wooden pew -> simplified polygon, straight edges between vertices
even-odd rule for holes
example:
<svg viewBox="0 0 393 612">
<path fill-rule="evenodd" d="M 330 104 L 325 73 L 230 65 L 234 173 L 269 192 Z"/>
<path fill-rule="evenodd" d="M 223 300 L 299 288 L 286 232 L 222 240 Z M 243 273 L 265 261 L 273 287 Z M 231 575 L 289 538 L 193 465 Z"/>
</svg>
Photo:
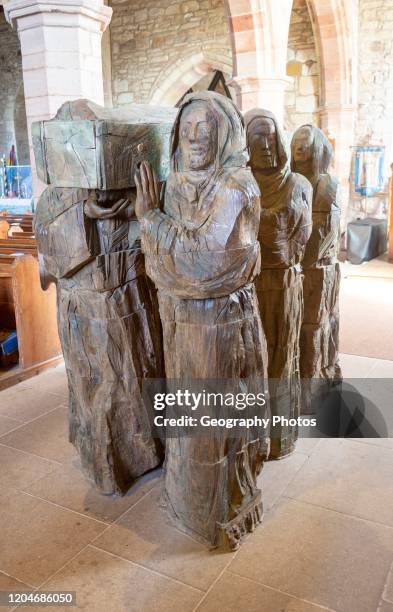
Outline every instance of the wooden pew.
<svg viewBox="0 0 393 612">
<path fill-rule="evenodd" d="M 35 236 L 35 234 L 33 230 L 28 230 L 26 229 L 24 230 L 18 225 L 13 224 L 9 226 L 8 234 L 8 238 L 13 237 L 22 239 L 25 238 L 31 238 Z M 0 224 L 1 226 L 1 221 Z"/>
<path fill-rule="evenodd" d="M 24 236 L 24 232 L 20 225 L 12 223 L 9 228 L 8 235 L 7 237 L 11 237 L 16 234 L 23 234 Z"/>
<path fill-rule="evenodd" d="M 0 253 L 6 253 L 11 254 L 15 252 L 22 252 L 27 254 L 31 254 L 37 257 L 37 245 L 35 239 L 32 237 L 21 238 L 17 235 L 9 238 L 4 239 L 0 239 Z"/>
<path fill-rule="evenodd" d="M 10 224 L 5 220 L 0 220 L 0 239 L 5 239 L 8 237 L 8 233 L 10 229 Z"/>
<path fill-rule="evenodd" d="M 19 354 L 19 365 L 0 372 L 0 390 L 36 374 L 43 369 L 54 365 L 62 359 L 60 343 L 57 328 L 56 303 L 56 290 L 54 286 L 50 287 L 46 292 L 42 291 L 39 279 L 39 267 L 37 259 L 30 254 L 16 253 L 4 253 L 0 251 L 0 327 L 8 329 L 16 329 L 18 338 Z"/>
<path fill-rule="evenodd" d="M 19 214 L 12 214 L 5 212 L 0 213 L 0 219 L 7 221 L 10 225 L 15 224 L 19 225 L 23 231 L 32 232 L 33 230 L 33 215 L 31 214 L 17 215 Z"/>
</svg>

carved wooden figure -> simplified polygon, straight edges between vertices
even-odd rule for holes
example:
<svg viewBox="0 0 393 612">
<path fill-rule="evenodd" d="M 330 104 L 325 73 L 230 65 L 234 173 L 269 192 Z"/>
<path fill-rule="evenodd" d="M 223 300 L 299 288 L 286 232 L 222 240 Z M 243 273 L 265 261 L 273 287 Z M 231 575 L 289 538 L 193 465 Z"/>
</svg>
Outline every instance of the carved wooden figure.
<svg viewBox="0 0 393 612">
<path fill-rule="evenodd" d="M 304 318 L 301 330 L 300 347 L 300 368 L 302 379 L 310 379 L 310 384 L 303 384 L 302 410 L 306 415 L 312 411 L 311 403 L 314 389 L 318 390 L 318 379 L 332 381 L 341 379 L 341 372 L 338 355 L 339 333 L 339 306 L 340 266 L 337 260 L 340 236 L 340 207 L 339 182 L 328 171 L 333 155 L 332 146 L 321 130 L 311 125 L 304 125 L 295 132 L 292 141 L 292 169 L 307 177 L 313 187 L 313 202 L 312 206 L 313 228 L 311 237 L 307 245 L 303 262 L 304 274 Z"/>
<path fill-rule="evenodd" d="M 125 493 L 137 477 L 160 464 L 163 455 L 161 445 L 148 436 L 149 419 L 142 395 L 142 382 L 144 378 L 164 377 L 161 330 L 156 292 L 153 284 L 146 275 L 140 241 L 140 227 L 134 211 L 135 190 L 90 190 L 78 187 L 58 187 L 50 185 L 43 193 L 38 202 L 35 225 L 39 253 L 41 280 L 44 289 L 52 280 L 57 286 L 58 324 L 69 384 L 69 438 L 78 450 L 85 473 L 104 494 Z M 82 119 L 94 119 L 87 106 L 79 101 L 66 109 L 73 114 L 67 128 L 77 140 L 78 122 Z M 56 167 L 56 160 L 52 160 L 52 167 Z"/>
<path fill-rule="evenodd" d="M 292 173 L 283 135 L 273 114 L 266 110 L 254 109 L 245 114 L 248 144 L 251 156 L 250 165 L 261 191 L 261 219 L 259 231 L 259 240 L 261 247 L 261 275 L 255 280 L 263 326 L 267 337 L 270 404 L 272 416 L 281 416 L 295 419 L 300 413 L 299 340 L 300 330 L 303 314 L 303 296 L 301 263 L 306 245 L 311 233 L 311 215 L 312 189 L 310 183 L 301 175 Z M 297 435 L 297 426 L 276 426 L 271 437 L 271 458 L 282 458 L 293 451 Z"/>
<path fill-rule="evenodd" d="M 258 188 L 246 164 L 248 159 L 242 118 L 231 100 L 212 92 L 199 92 L 186 97 L 179 110 L 172 135 L 171 170 L 166 186 L 163 208 L 161 212 L 156 181 L 148 164 L 141 166 L 136 210 L 141 222 L 142 247 L 145 252 L 147 272 L 157 285 L 163 328 L 166 375 L 171 379 L 230 379 L 234 381 L 266 377 L 267 352 L 253 281 L 259 271 L 260 257 L 257 237 L 260 211 Z M 262 518 L 261 494 L 255 482 L 267 452 L 268 440 L 266 434 L 254 439 L 247 435 L 235 439 L 221 429 L 216 437 L 172 438 L 167 440 L 164 500 L 169 512 L 180 528 L 206 543 L 237 548 L 246 532 L 252 531 Z"/>
</svg>

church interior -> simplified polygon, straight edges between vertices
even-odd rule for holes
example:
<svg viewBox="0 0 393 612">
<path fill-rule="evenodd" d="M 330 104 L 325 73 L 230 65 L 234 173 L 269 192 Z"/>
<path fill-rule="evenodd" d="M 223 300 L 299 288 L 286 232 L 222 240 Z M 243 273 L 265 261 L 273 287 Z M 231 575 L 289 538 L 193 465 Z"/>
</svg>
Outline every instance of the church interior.
<svg viewBox="0 0 393 612">
<path fill-rule="evenodd" d="M 32 0 L 1 0 L 0 13 L 0 605 L 15 611 L 24 599 L 9 599 L 9 593 L 74 593 L 74 603 L 51 603 L 56 608 L 107 611 L 393 612 L 393 403 L 393 0 Z M 289 380 L 290 414 L 314 414 L 305 408 L 306 380 L 346 384 L 355 406 L 350 422 L 329 434 L 309 437 L 290 429 L 271 438 L 255 468 L 253 442 L 238 440 L 245 463 L 237 472 L 236 511 L 215 522 L 229 542 L 229 549 L 221 550 L 219 535 L 199 536 L 181 524 L 214 523 L 213 513 L 200 510 L 213 488 L 224 492 L 227 475 L 216 476 L 216 487 L 209 480 L 216 464 L 228 462 L 192 439 L 166 441 L 167 449 L 136 443 L 129 461 L 123 424 L 129 405 L 144 407 L 140 379 L 225 378 L 237 368 L 250 376 Z M 204 140 L 217 148 L 213 184 L 185 182 L 186 141 L 194 128 L 190 108 L 210 126 Z M 209 202 L 215 211 L 202 256 L 192 230 Z M 307 137 L 325 158 L 314 175 L 301 164 Z M 134 165 L 111 143 L 118 137 L 142 140 L 131 154 L 147 160 Z M 318 298 L 318 323 L 307 336 L 307 305 Z M 231 232 L 227 229 L 241 196 L 250 198 Z M 184 229 L 174 211 L 178 202 L 192 211 Z M 282 164 L 279 184 L 258 163 Z M 281 326 L 288 333 L 282 363 L 277 356 Z M 288 218 L 271 212 L 287 198 L 292 209 Z M 329 345 L 326 369 L 318 343 L 325 332 Z M 307 252 L 318 241 L 318 262 L 307 265 Z M 39 609 L 52 606 L 40 598 L 22 603 Z M 266 147 L 261 158 L 253 149 L 253 136 Z M 281 413 L 269 383 L 272 414 Z M 319 176 L 329 177 L 318 204 Z M 289 196 L 282 191 L 285 180 L 296 184 Z M 224 317 L 231 331 L 223 332 L 217 321 Z M 161 167 L 155 152 L 165 147 Z M 189 156 L 203 154 L 191 143 Z M 262 216 L 252 206 L 260 197 Z M 301 391 L 291 384 L 301 376 Z M 330 310 L 323 328 L 321 312 Z"/>
</svg>

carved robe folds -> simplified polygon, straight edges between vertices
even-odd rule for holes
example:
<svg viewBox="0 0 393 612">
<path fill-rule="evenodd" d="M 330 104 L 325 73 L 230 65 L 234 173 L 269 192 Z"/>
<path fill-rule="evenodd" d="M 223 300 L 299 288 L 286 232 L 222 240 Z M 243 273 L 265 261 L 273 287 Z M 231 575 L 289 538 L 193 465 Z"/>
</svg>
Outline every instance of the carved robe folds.
<svg viewBox="0 0 393 612">
<path fill-rule="evenodd" d="M 259 269 L 259 248 L 257 237 L 259 218 L 259 191 L 250 171 L 246 168 L 247 154 L 241 117 L 232 103 L 219 94 L 201 93 L 188 95 L 179 110 L 172 137 L 171 170 L 166 187 L 163 212 L 156 208 L 147 212 L 141 220 L 142 245 L 146 258 L 147 272 L 157 285 L 163 331 L 166 374 L 169 379 L 231 379 L 236 386 L 241 380 L 266 379 L 267 352 L 253 280 Z M 254 529 L 262 517 L 261 495 L 256 480 L 267 453 L 268 437 L 254 438 L 246 432 L 242 438 L 231 438 L 227 430 L 220 429 L 216 437 L 167 438 L 164 500 L 170 513 L 180 528 L 206 543 L 236 548 L 245 533 Z M 184 159 L 188 153 L 182 147 L 185 141 L 189 144 L 194 165 L 194 172 Z M 213 157 L 209 168 L 201 170 L 197 167 L 204 155 Z M 202 112 L 199 123 L 193 115 L 195 108 Z M 206 151 L 206 142 L 210 139 L 211 151 Z"/>
<path fill-rule="evenodd" d="M 159 464 L 162 457 L 161 450 L 154 440 L 146 436 L 149 421 L 141 393 L 143 377 L 163 377 L 161 358 L 161 331 L 154 287 L 145 274 L 139 236 L 139 224 L 135 217 L 127 219 L 120 215 L 111 219 L 99 220 L 88 218 L 83 211 L 89 194 L 86 189 L 48 187 L 39 200 L 36 217 L 36 232 L 43 285 L 55 280 L 57 286 L 59 330 L 69 383 L 69 424 L 70 440 L 78 450 L 85 473 L 104 494 L 125 493 L 136 478 Z"/>
<path fill-rule="evenodd" d="M 311 233 L 311 211 L 312 191 L 310 183 L 303 176 L 290 172 L 289 161 L 283 136 L 274 115 L 268 111 L 257 109 L 246 112 L 247 139 L 251 154 L 250 165 L 261 191 L 261 218 L 258 238 L 261 246 L 261 275 L 255 280 L 262 321 L 267 338 L 270 402 L 271 416 L 280 416 L 289 419 L 298 417 L 300 413 L 301 392 L 299 366 L 299 339 L 303 313 L 303 289 L 301 265 L 305 247 Z M 271 458 L 281 458 L 293 451 L 297 435 L 297 426 L 275 426 L 271 436 Z"/>
<path fill-rule="evenodd" d="M 308 177 L 314 188 L 312 209 L 313 231 L 306 248 L 303 264 L 304 272 L 304 315 L 300 340 L 301 354 L 300 365 L 303 387 L 302 411 L 305 415 L 313 412 L 312 401 L 313 395 L 317 395 L 320 386 L 318 379 L 325 381 L 337 381 L 341 379 L 341 371 L 338 358 L 339 330 L 339 304 L 340 266 L 337 260 L 340 235 L 340 215 L 341 211 L 338 180 L 327 172 L 333 156 L 332 147 L 322 131 L 313 126 L 303 126 L 295 132 L 292 142 L 292 168 Z"/>
</svg>

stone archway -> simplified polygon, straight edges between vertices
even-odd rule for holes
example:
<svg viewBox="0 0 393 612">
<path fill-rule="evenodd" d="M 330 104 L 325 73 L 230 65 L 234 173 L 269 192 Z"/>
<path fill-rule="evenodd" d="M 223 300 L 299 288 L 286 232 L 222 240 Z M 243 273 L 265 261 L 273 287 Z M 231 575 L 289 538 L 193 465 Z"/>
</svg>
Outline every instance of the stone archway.
<svg viewBox="0 0 393 612">
<path fill-rule="evenodd" d="M 284 93 L 287 81 L 286 67 L 289 26 L 293 0 L 225 0 L 230 25 L 233 53 L 233 64 L 234 84 L 237 88 L 239 106 L 244 110 L 257 105 L 270 109 L 282 120 L 284 109 Z M 336 160 L 336 170 L 343 185 L 348 189 L 348 179 L 350 167 L 350 146 L 354 144 L 356 65 L 357 52 L 355 39 L 357 10 L 355 0 L 307 0 L 320 58 L 321 70 L 321 102 L 319 111 L 321 126 L 335 142 Z"/>
<path fill-rule="evenodd" d="M 226 7 L 229 20 L 233 53 L 233 84 L 237 91 L 238 103 L 242 110 L 246 110 L 254 106 L 262 106 L 276 112 L 280 121 L 283 117 L 284 99 L 284 93 L 288 80 L 286 76 L 286 69 L 287 49 L 289 25 L 292 5 L 292 0 L 229 0 L 225 0 Z"/>
<path fill-rule="evenodd" d="M 350 167 L 351 161 L 351 146 L 355 144 L 354 139 L 356 108 L 357 33 L 357 11 L 356 0 L 307 0 L 308 5 L 313 25 L 321 69 L 321 100 L 319 112 L 321 127 L 335 144 L 335 169 L 343 188 L 343 197 L 345 204 L 348 200 Z"/>
<path fill-rule="evenodd" d="M 224 73 L 232 74 L 232 63 L 227 57 L 222 55 L 222 51 L 209 49 L 208 51 L 197 51 L 185 57 L 180 58 L 170 65 L 166 69 L 154 83 L 149 95 L 149 104 L 175 105 L 185 92 L 204 76 L 213 71 L 219 70 Z"/>
<path fill-rule="evenodd" d="M 309 8 L 319 52 L 322 73 L 321 92 L 321 106 L 350 106 L 354 105 L 355 89 L 354 66 L 357 52 L 354 37 L 356 30 L 356 6 L 353 0 L 306 0 Z"/>
</svg>

